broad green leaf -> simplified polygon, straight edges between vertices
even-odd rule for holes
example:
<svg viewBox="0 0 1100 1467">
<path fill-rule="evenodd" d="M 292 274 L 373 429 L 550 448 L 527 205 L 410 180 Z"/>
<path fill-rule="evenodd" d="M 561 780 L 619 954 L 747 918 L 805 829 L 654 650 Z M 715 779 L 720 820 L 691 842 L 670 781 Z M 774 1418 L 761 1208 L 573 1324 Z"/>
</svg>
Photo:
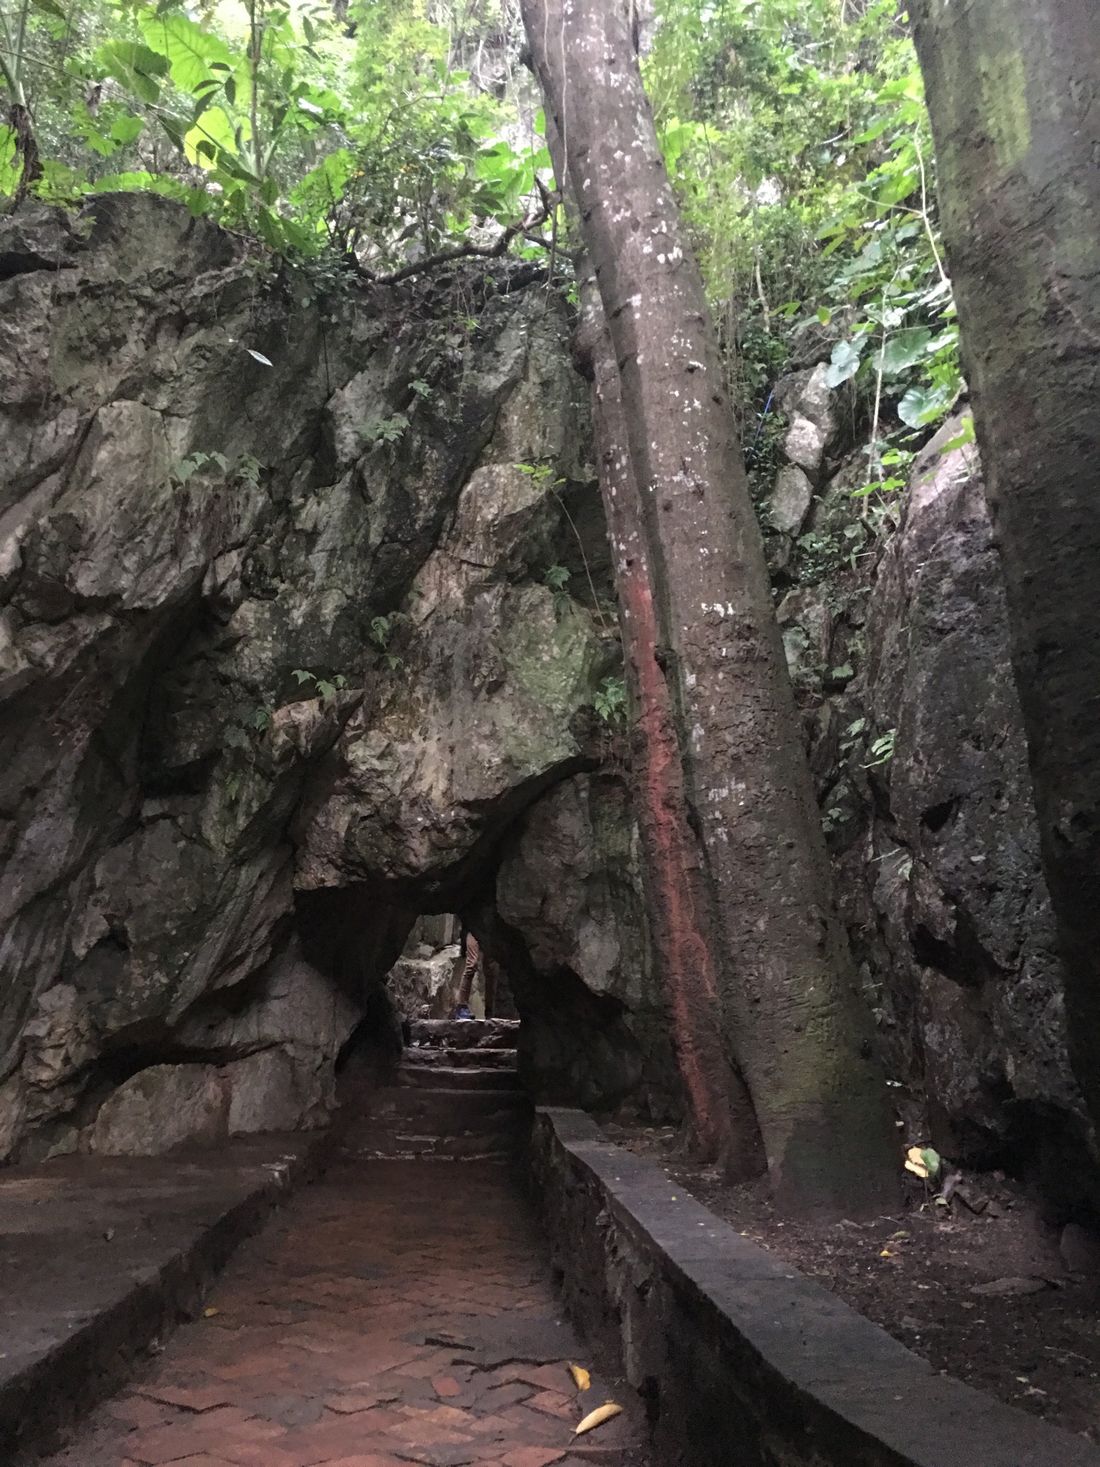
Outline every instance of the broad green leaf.
<svg viewBox="0 0 1100 1467">
<path fill-rule="evenodd" d="M 102 176 L 86 186 L 86 192 L 90 194 L 112 192 L 150 192 L 176 199 L 187 207 L 195 218 L 210 212 L 214 201 L 209 194 L 186 185 L 166 174 L 153 174 L 146 171 L 137 170 Z"/>
<path fill-rule="evenodd" d="M 109 42 L 99 47 L 94 54 L 95 65 L 143 102 L 155 104 L 159 101 L 162 81 L 168 75 L 169 65 L 167 58 L 149 47 L 138 42 L 120 40 Z"/>
<path fill-rule="evenodd" d="M 172 82 L 184 92 L 192 93 L 202 84 L 210 80 L 214 62 L 232 66 L 234 58 L 227 44 L 216 35 L 179 12 L 173 11 L 157 15 L 146 13 L 140 19 L 139 24 L 146 43 L 167 60 Z"/>
<path fill-rule="evenodd" d="M 846 340 L 837 343 L 833 350 L 830 364 L 826 372 L 826 383 L 831 388 L 835 388 L 855 375 L 861 363 L 861 354 L 851 342 Z"/>
<path fill-rule="evenodd" d="M 931 329 L 921 327 L 913 327 L 900 330 L 888 338 L 881 356 L 881 363 L 884 374 L 890 377 L 897 375 L 921 360 L 932 337 Z"/>
<path fill-rule="evenodd" d="M 132 114 L 124 113 L 118 115 L 112 122 L 110 130 L 110 137 L 121 146 L 125 145 L 134 141 L 139 137 L 144 128 L 144 119 Z"/>
<path fill-rule="evenodd" d="M 957 395 L 957 389 L 914 387 L 905 394 L 898 407 L 898 415 L 902 422 L 913 428 L 925 427 L 934 422 L 946 412 Z"/>
<path fill-rule="evenodd" d="M 205 167 L 211 167 L 222 164 L 222 155 L 227 153 L 232 157 L 236 152 L 236 143 L 233 123 L 221 107 L 213 107 L 204 111 L 184 137 L 184 151 L 189 161 Z"/>
<path fill-rule="evenodd" d="M 0 126 L 0 196 L 7 196 L 13 193 L 18 181 L 18 171 L 14 164 L 16 153 L 16 146 L 14 130 L 7 126 Z"/>
</svg>

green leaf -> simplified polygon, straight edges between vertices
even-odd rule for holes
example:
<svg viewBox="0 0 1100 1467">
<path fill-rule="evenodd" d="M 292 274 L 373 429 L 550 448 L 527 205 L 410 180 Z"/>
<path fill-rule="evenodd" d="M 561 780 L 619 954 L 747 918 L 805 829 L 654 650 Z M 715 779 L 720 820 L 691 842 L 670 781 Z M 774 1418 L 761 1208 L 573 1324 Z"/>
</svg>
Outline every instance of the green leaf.
<svg viewBox="0 0 1100 1467">
<path fill-rule="evenodd" d="M 204 110 L 184 137 L 184 151 L 189 161 L 207 167 L 219 165 L 232 167 L 235 162 L 235 138 L 233 124 L 222 107 L 213 107 Z M 223 155 L 228 155 L 223 161 Z"/>
<path fill-rule="evenodd" d="M 974 443 L 975 439 L 974 418 L 969 414 L 964 417 L 961 427 L 960 432 L 944 443 L 940 449 L 941 455 L 951 452 Z"/>
<path fill-rule="evenodd" d="M 123 113 L 116 117 L 111 124 L 110 137 L 121 146 L 125 145 L 134 141 L 139 137 L 144 128 L 144 119 L 133 114 Z"/>
<path fill-rule="evenodd" d="M 16 154 L 16 142 L 14 130 L 7 126 L 0 126 L 0 195 L 5 196 L 13 193 L 18 181 L 19 172 L 14 165 Z"/>
<path fill-rule="evenodd" d="M 898 415 L 901 421 L 911 428 L 919 428 L 927 426 L 934 422 L 946 412 L 957 395 L 957 389 L 952 390 L 942 387 L 913 387 L 905 394 L 898 407 Z"/>
<path fill-rule="evenodd" d="M 922 327 L 913 327 L 900 330 L 889 338 L 881 355 L 881 365 L 885 376 L 896 376 L 921 360 L 932 337 L 931 329 Z"/>
<path fill-rule="evenodd" d="M 849 341 L 845 340 L 837 343 L 833 350 L 830 365 L 826 372 L 826 383 L 831 388 L 836 388 L 856 374 L 861 362 L 861 352 Z"/>
<path fill-rule="evenodd" d="M 128 41 L 111 41 L 99 47 L 93 57 L 93 62 L 102 72 L 111 77 L 143 102 L 155 104 L 159 101 L 162 81 L 168 74 L 169 62 L 165 56 L 138 42 Z"/>
<path fill-rule="evenodd" d="M 183 91 L 190 94 L 211 78 L 213 65 L 218 62 L 232 67 L 234 57 L 228 46 L 215 34 L 176 10 L 158 14 L 144 13 L 138 22 L 147 45 L 166 59 L 172 82 Z"/>
</svg>

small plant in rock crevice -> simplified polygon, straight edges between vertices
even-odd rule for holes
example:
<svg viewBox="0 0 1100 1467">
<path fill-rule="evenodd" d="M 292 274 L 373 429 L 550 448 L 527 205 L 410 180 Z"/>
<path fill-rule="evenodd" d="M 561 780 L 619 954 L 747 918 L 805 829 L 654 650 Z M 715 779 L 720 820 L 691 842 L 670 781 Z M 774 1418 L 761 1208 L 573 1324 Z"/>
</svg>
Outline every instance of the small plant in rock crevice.
<svg viewBox="0 0 1100 1467">
<path fill-rule="evenodd" d="M 861 766 L 866 769 L 878 768 L 890 762 L 894 756 L 897 732 L 897 728 L 889 730 L 872 741 L 869 748 L 870 759 Z"/>
<path fill-rule="evenodd" d="M 552 591 L 555 613 L 559 619 L 569 611 L 572 599 L 567 588 L 572 575 L 564 565 L 554 564 L 547 568 L 543 575 L 543 583 Z"/>
<path fill-rule="evenodd" d="M 403 613 L 397 612 L 387 615 L 376 615 L 370 623 L 370 639 L 382 654 L 383 663 L 391 671 L 397 671 L 404 666 L 404 659 L 390 649 L 389 644 L 398 623 L 405 618 Z"/>
<path fill-rule="evenodd" d="M 621 676 L 609 675 L 602 680 L 593 698 L 593 706 L 598 717 L 606 724 L 613 726 L 622 726 L 626 724 L 627 710 L 627 695 L 625 681 Z"/>
<path fill-rule="evenodd" d="M 360 426 L 359 431 L 360 438 L 365 448 L 390 451 L 403 440 L 410 426 L 410 420 L 404 412 L 396 412 L 389 415 L 369 419 Z"/>
<path fill-rule="evenodd" d="M 296 669 L 291 673 L 300 687 L 308 683 L 312 683 L 315 693 L 323 703 L 331 701 L 340 692 L 348 687 L 348 678 L 342 674 L 338 674 L 330 679 L 322 677 L 308 669 Z"/>
<path fill-rule="evenodd" d="M 264 465 L 252 455 L 246 453 L 231 462 L 223 453 L 197 450 L 172 462 L 169 472 L 171 481 L 177 487 L 183 487 L 196 477 L 213 476 L 215 471 L 228 483 L 246 483 L 254 487 L 258 486 Z"/>
<path fill-rule="evenodd" d="M 610 619 L 602 606 L 594 581 L 582 538 L 575 521 L 559 491 L 568 482 L 564 477 L 556 476 L 554 466 L 545 462 L 536 463 L 520 462 L 513 465 L 515 469 L 552 494 L 567 521 L 576 541 L 588 585 L 594 617 L 605 637 L 613 634 L 613 614 Z M 543 581 L 555 591 L 555 609 L 560 616 L 566 608 L 558 599 L 559 594 L 565 594 L 565 587 L 570 575 L 566 567 L 556 564 L 548 568 Z"/>
</svg>

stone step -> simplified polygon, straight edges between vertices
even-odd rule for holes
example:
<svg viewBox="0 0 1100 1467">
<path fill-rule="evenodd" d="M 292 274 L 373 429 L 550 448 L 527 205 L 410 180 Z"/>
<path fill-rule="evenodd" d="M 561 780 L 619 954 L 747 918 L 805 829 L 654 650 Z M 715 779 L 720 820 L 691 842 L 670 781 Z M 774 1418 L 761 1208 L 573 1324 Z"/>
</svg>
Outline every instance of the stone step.
<svg viewBox="0 0 1100 1467">
<path fill-rule="evenodd" d="M 506 1071 L 515 1071 L 517 1063 L 517 1051 L 513 1048 L 474 1048 L 466 1049 L 411 1047 L 404 1051 L 402 1067 L 406 1069 L 418 1069 L 471 1067 L 500 1069 Z"/>
<path fill-rule="evenodd" d="M 369 1121 L 383 1121 L 392 1117 L 415 1118 L 442 1135 L 454 1130 L 487 1125 L 518 1116 L 529 1116 L 531 1108 L 528 1097 L 521 1091 L 496 1091 L 407 1088 L 398 1087 L 378 1092 L 370 1104 Z"/>
<path fill-rule="evenodd" d="M 519 1021 L 493 1019 L 464 1021 L 417 1019 L 410 1022 L 410 1040 L 437 1047 L 445 1046 L 462 1049 L 478 1047 L 505 1047 L 514 1046 L 518 1033 Z"/>
<path fill-rule="evenodd" d="M 413 1128 L 380 1128 L 356 1141 L 349 1139 L 340 1150 L 345 1158 L 360 1160 L 406 1159 L 451 1161 L 506 1160 L 511 1158 L 520 1150 L 527 1133 L 527 1127 L 523 1126 L 492 1133 L 476 1132 L 443 1136 L 422 1133 Z"/>
<path fill-rule="evenodd" d="M 508 1069 L 467 1066 L 423 1065 L 402 1065 L 398 1072 L 397 1085 L 406 1088 L 458 1090 L 464 1091 L 509 1092 L 519 1091 L 519 1080 L 515 1069 Z"/>
</svg>

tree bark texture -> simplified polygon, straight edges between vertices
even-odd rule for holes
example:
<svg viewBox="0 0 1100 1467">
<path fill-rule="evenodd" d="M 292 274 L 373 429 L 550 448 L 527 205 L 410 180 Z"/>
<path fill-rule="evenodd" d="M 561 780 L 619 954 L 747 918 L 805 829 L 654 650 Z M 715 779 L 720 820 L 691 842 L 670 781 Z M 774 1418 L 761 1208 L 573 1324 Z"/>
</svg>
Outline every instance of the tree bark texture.
<svg viewBox="0 0 1100 1467">
<path fill-rule="evenodd" d="M 764 1155 L 751 1099 L 724 1041 L 718 978 L 718 953 L 711 897 L 699 841 L 691 827 L 669 687 L 658 661 L 658 625 L 641 523 L 641 505 L 627 443 L 618 372 L 596 283 L 581 261 L 582 323 L 578 331 L 578 354 L 591 374 L 596 457 L 612 555 L 631 712 L 631 761 L 634 801 L 642 846 L 646 896 L 657 970 L 671 1013 L 673 1041 L 698 1147 L 706 1157 L 720 1160 L 728 1174 L 742 1179 L 764 1170 Z"/>
<path fill-rule="evenodd" d="M 26 105 L 16 102 L 11 104 L 9 111 L 9 123 L 14 133 L 16 157 L 19 163 L 19 179 L 13 196 L 13 206 L 18 205 L 26 195 L 30 187 L 42 177 L 42 168 L 37 141 L 30 113 Z"/>
<path fill-rule="evenodd" d="M 935 137 L 943 224 L 990 510 L 1007 584 L 1014 668 L 1026 728 L 1044 864 L 1066 967 L 1066 998 L 1072 1059 L 1095 1125 L 1100 1126 L 1100 18 L 1092 0 L 916 0 L 910 5 Z"/>
<path fill-rule="evenodd" d="M 534 67 L 558 133 L 615 351 L 626 437 L 639 498 L 660 636 L 658 659 L 668 683 L 684 786 L 706 858 L 722 940 L 719 974 L 730 1038 L 751 1093 L 777 1198 L 793 1210 L 873 1208 L 894 1196 L 893 1136 L 882 1082 L 872 1054 L 871 1025 L 833 902 L 827 854 L 773 607 L 759 530 L 753 513 L 700 274 L 688 250 L 644 93 L 625 0 L 522 0 Z"/>
</svg>

